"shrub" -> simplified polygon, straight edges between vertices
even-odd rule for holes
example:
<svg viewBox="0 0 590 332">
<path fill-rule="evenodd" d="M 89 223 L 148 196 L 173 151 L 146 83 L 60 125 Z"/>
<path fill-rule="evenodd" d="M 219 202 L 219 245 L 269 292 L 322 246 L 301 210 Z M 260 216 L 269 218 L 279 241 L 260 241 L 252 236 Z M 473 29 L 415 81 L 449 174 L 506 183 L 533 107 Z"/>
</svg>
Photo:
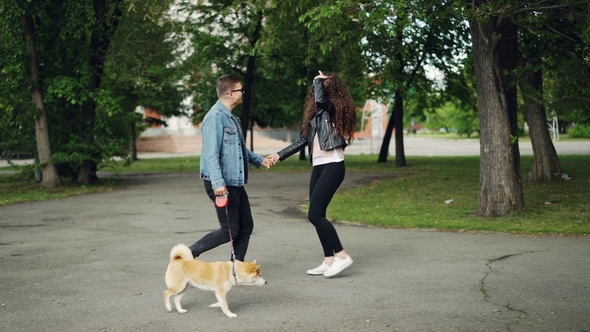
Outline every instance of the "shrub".
<svg viewBox="0 0 590 332">
<path fill-rule="evenodd" d="M 572 128 L 568 131 L 568 133 L 570 138 L 590 138 L 590 124 L 577 124 Z"/>
</svg>

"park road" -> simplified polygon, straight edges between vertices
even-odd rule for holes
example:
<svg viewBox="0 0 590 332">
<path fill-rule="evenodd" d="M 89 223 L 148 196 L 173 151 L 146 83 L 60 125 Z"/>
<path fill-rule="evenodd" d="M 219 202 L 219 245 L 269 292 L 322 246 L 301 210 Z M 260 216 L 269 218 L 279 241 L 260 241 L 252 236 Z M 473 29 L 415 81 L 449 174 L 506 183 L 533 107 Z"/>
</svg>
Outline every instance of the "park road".
<svg viewBox="0 0 590 332">
<path fill-rule="evenodd" d="M 246 259 L 257 260 L 268 283 L 265 287 L 237 286 L 228 295 L 229 308 L 240 317 L 228 319 L 219 308 L 208 308 L 216 300 L 212 292 L 190 289 L 181 301 L 188 314 L 168 313 L 163 306 L 164 276 L 171 248 L 178 243 L 191 244 L 209 231 L 217 228 L 217 220 L 197 174 L 122 175 L 119 180 L 124 185 L 103 193 L 0 207 L 0 331 L 366 331 L 590 331 L 590 238 L 552 236 L 538 237 L 507 234 L 450 232 L 364 227 L 337 223 L 336 227 L 347 252 L 354 258 L 354 264 L 337 277 L 309 276 L 304 271 L 321 263 L 321 248 L 315 231 L 298 207 L 306 201 L 309 173 L 253 172 L 247 187 L 256 224 Z M 406 155 L 472 155 L 479 153 L 477 140 L 426 140 L 407 138 Z M 383 178 L 381 174 L 348 172 L 342 190 Z M 590 154 L 590 141 L 579 144 L 555 144 L 559 154 Z M 200 258 L 208 261 L 229 260 L 229 243 L 203 254 Z M 365 153 L 370 142 L 355 142 L 346 153 Z M 152 154 L 141 157 L 161 157 L 174 155 Z M 527 154 L 526 146 L 521 145 L 521 153 Z M 273 153 L 262 148 L 259 153 Z"/>
<path fill-rule="evenodd" d="M 297 207 L 306 200 L 309 173 L 254 172 L 247 187 L 256 223 L 246 260 L 257 260 L 268 283 L 265 287 L 237 286 L 228 294 L 229 308 L 240 317 L 228 319 L 219 308 L 208 308 L 216 300 L 212 292 L 190 289 L 181 301 L 189 313 L 166 312 L 163 301 L 164 275 L 171 247 L 179 243 L 190 244 L 217 226 L 212 204 L 206 197 L 202 183 L 197 174 L 130 175 L 121 177 L 123 186 L 107 192 L 55 200 L 0 207 L 0 330 L 5 331 L 578 331 L 590 331 L 590 239 L 558 236 L 538 237 L 504 234 L 486 234 L 364 227 L 341 224 L 336 225 L 343 244 L 354 260 L 354 264 L 337 277 L 309 276 L 304 271 L 321 263 L 321 248 L 315 231 Z M 348 172 L 341 191 L 378 178 L 380 174 Z M 231 246 L 223 245 L 202 255 L 201 259 L 209 261 L 229 260 Z"/>
</svg>

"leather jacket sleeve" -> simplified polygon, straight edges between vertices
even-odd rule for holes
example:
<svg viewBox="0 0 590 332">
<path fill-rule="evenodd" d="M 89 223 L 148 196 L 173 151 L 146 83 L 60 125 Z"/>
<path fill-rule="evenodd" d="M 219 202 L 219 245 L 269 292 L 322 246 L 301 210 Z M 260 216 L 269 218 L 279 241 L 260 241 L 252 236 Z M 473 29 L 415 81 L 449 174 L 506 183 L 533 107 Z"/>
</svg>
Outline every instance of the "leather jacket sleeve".
<svg viewBox="0 0 590 332">
<path fill-rule="evenodd" d="M 299 138 L 290 145 L 278 152 L 277 153 L 281 159 L 278 160 L 282 161 L 294 154 L 302 150 L 306 146 L 308 142 L 308 138 L 306 135 L 302 134 Z"/>
<path fill-rule="evenodd" d="M 324 79 L 316 78 L 314 81 L 314 92 L 316 105 L 321 109 L 327 111 L 331 119 L 335 116 L 335 110 L 334 105 L 329 99 L 326 94 L 324 88 Z"/>
</svg>

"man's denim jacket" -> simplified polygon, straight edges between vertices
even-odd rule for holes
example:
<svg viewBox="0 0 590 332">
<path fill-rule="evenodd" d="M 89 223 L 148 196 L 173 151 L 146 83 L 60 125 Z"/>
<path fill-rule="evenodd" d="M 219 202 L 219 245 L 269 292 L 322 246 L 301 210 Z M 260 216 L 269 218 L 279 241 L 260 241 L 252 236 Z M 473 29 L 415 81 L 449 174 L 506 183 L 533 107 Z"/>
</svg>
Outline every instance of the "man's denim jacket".
<svg viewBox="0 0 590 332">
<path fill-rule="evenodd" d="M 245 143 L 240 127 L 240 119 L 234 116 L 222 102 L 218 100 L 205 116 L 201 126 L 202 134 L 202 146 L 200 162 L 200 178 L 210 181 L 214 190 L 223 186 L 241 186 L 247 182 L 248 178 L 248 164 L 250 163 L 259 168 L 263 160 L 263 157 L 248 150 Z"/>
</svg>

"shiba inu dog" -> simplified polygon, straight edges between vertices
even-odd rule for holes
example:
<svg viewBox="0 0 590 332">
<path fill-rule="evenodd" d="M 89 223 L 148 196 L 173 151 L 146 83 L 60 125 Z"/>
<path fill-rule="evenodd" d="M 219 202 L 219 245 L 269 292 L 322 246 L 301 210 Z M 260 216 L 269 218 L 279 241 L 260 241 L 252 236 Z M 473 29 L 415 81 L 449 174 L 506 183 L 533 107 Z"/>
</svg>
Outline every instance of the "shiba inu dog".
<svg viewBox="0 0 590 332">
<path fill-rule="evenodd" d="M 267 282 L 261 277 L 260 266 L 256 265 L 256 261 L 250 262 L 232 261 L 220 262 L 206 262 L 194 259 L 190 250 L 185 244 L 178 244 L 171 251 L 170 260 L 165 277 L 165 281 L 168 288 L 164 293 L 165 306 L 168 311 L 172 310 L 170 302 L 170 296 L 175 295 L 174 300 L 176 308 L 179 313 L 185 313 L 188 311 L 181 307 L 180 301 L 185 291 L 189 288 L 189 284 L 200 289 L 205 290 L 214 291 L 218 302 L 210 305 L 210 307 L 220 307 L 225 314 L 229 317 L 238 317 L 229 310 L 226 295 L 231 288 L 236 285 L 254 285 L 263 286 Z"/>
</svg>

